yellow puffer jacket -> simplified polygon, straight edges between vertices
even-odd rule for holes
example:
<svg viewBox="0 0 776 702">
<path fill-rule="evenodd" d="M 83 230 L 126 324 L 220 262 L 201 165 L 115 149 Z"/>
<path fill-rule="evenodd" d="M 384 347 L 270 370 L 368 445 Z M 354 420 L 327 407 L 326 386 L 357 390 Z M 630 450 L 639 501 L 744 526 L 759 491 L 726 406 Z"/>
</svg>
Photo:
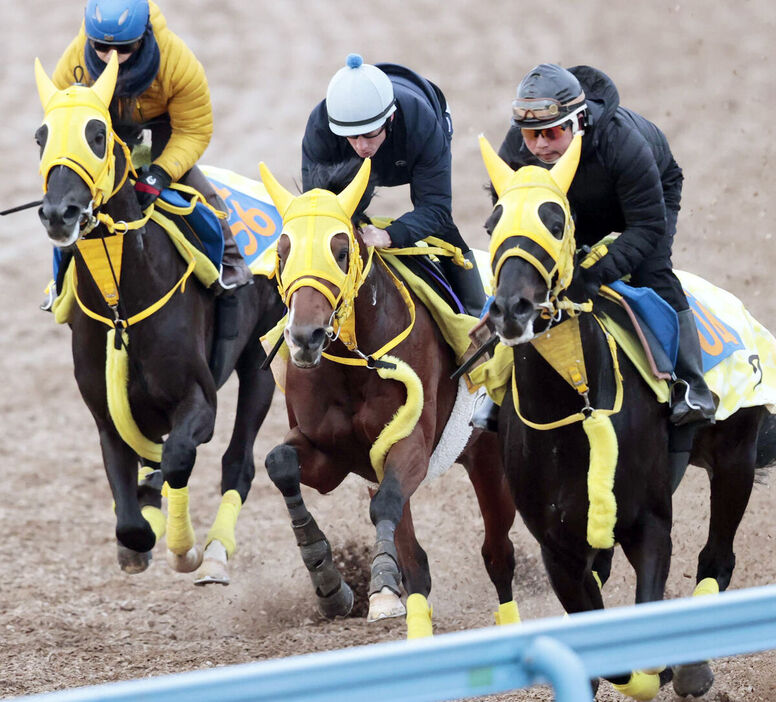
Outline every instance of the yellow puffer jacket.
<svg viewBox="0 0 776 702">
<path fill-rule="evenodd" d="M 160 50 L 160 65 L 158 73 L 150 87 L 138 98 L 133 119 L 139 124 L 169 112 L 172 133 L 169 141 L 155 163 L 161 167 L 176 181 L 196 163 L 204 152 L 212 136 L 213 122 L 209 88 L 203 67 L 191 51 L 180 38 L 167 28 L 166 20 L 155 3 L 149 1 L 152 29 Z M 53 82 L 62 90 L 73 83 L 73 72 L 76 66 L 85 66 L 84 50 L 87 39 L 83 22 L 79 34 L 68 47 L 59 62 L 53 76 Z M 90 77 L 92 82 L 97 77 Z"/>
</svg>

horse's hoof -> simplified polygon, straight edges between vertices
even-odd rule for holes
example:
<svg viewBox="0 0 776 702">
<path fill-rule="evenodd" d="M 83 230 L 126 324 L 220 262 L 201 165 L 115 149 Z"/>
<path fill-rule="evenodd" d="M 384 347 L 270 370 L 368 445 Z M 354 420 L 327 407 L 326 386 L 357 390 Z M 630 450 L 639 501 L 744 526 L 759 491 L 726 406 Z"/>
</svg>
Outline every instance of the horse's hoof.
<svg viewBox="0 0 776 702">
<path fill-rule="evenodd" d="M 205 550 L 204 556 L 202 562 L 195 575 L 194 584 L 201 586 L 209 584 L 214 584 L 229 585 L 230 581 L 227 569 L 227 556 L 225 548 L 220 541 L 215 540 L 210 543 Z"/>
<path fill-rule="evenodd" d="M 383 587 L 380 591 L 369 596 L 369 608 L 367 618 L 367 622 L 373 622 L 389 618 L 402 617 L 406 615 L 406 609 L 400 598 L 389 587 Z"/>
<path fill-rule="evenodd" d="M 714 680 L 714 676 L 707 662 L 701 662 L 685 665 L 673 666 L 673 687 L 676 694 L 681 697 L 689 696 L 700 697 L 707 693 L 712 687 Z"/>
<path fill-rule="evenodd" d="M 187 573 L 193 572 L 202 564 L 203 558 L 203 550 L 199 544 L 196 544 L 184 554 L 180 555 L 176 554 L 169 550 L 167 552 L 167 559 L 168 563 L 176 572 Z"/>
<path fill-rule="evenodd" d="M 352 590 L 348 584 L 343 580 L 339 589 L 335 592 L 325 597 L 318 597 L 318 608 L 321 614 L 327 618 L 332 619 L 338 616 L 343 617 L 347 616 L 351 612 L 354 602 L 354 595 Z"/>
<path fill-rule="evenodd" d="M 142 552 L 138 552 L 127 548 L 120 543 L 117 543 L 117 557 L 119 565 L 122 571 L 129 574 L 137 574 L 145 571 L 149 566 L 151 561 L 152 555 L 150 551 Z"/>
</svg>

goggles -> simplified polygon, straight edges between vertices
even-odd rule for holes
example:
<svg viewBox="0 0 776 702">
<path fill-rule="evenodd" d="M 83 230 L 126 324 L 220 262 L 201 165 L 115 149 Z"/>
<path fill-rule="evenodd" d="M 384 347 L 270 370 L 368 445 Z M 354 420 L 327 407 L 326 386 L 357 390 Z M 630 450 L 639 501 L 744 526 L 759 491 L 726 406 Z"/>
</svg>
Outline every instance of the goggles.
<svg viewBox="0 0 776 702">
<path fill-rule="evenodd" d="M 568 120 L 562 124 L 554 126 L 534 129 L 528 128 L 521 128 L 522 135 L 525 141 L 536 141 L 540 136 L 549 141 L 554 141 L 560 138 L 566 130 L 571 127 L 571 121 Z"/>
<path fill-rule="evenodd" d="M 90 40 L 90 43 L 96 52 L 103 53 L 108 53 L 115 50 L 118 55 L 127 55 L 133 53 L 139 48 L 140 42 L 139 40 L 128 44 L 112 44 L 100 42 L 94 40 Z"/>
<path fill-rule="evenodd" d="M 516 98 L 512 103 L 512 122 L 521 127 L 530 127 L 531 122 L 537 124 L 545 122 L 551 122 L 543 126 L 553 126 L 586 108 L 584 92 L 572 101 L 563 104 L 553 98 Z"/>
</svg>

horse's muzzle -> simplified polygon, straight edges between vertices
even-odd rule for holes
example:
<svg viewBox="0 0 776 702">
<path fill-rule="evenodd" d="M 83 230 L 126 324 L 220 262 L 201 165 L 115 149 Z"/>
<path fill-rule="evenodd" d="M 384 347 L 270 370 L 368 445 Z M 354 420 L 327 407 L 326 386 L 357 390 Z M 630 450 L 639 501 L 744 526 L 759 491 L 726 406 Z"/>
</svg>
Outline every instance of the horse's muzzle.
<svg viewBox="0 0 776 702">
<path fill-rule="evenodd" d="M 515 295 L 507 296 L 497 294 L 489 310 L 489 316 L 502 342 L 506 345 L 512 346 L 527 342 L 534 336 L 533 323 L 538 313 L 538 309 L 532 301 L 524 297 Z"/>
<path fill-rule="evenodd" d="M 326 330 L 323 326 L 305 325 L 295 325 L 284 330 L 285 339 L 289 349 L 291 361 L 299 368 L 311 368 L 316 366 L 320 363 L 323 351 L 328 340 Z"/>
<path fill-rule="evenodd" d="M 47 232 L 49 238 L 53 245 L 62 248 L 68 247 L 75 243 L 79 237 L 81 228 L 81 220 L 84 213 L 82 208 L 78 205 L 65 202 L 51 202 L 45 196 L 43 202 L 38 211 L 39 217 Z"/>
</svg>

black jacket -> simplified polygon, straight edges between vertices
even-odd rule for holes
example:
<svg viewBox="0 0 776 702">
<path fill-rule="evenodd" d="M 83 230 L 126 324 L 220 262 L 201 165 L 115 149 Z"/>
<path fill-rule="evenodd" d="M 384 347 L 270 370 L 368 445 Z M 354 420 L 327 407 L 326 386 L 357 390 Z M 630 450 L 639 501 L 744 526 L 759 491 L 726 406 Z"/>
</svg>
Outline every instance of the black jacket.
<svg viewBox="0 0 776 702">
<path fill-rule="evenodd" d="M 393 186 L 410 184 L 410 194 L 414 210 L 396 219 L 387 229 L 394 247 L 403 247 L 452 225 L 451 202 L 451 130 L 445 115 L 446 103 L 440 90 L 429 81 L 406 68 L 392 64 L 375 64 L 388 75 L 393 85 L 397 108 L 386 138 L 372 160 L 372 179 L 376 186 Z M 311 179 L 310 168 L 311 164 L 336 164 L 352 160 L 356 155 L 346 138 L 333 134 L 328 125 L 328 117 L 324 100 L 315 107 L 308 120 L 302 144 L 302 182 L 304 190 L 323 186 Z"/>
<path fill-rule="evenodd" d="M 609 233 L 621 232 L 620 238 L 609 248 L 609 255 L 589 270 L 600 283 L 609 283 L 635 270 L 648 256 L 669 256 L 681 199 L 682 172 L 673 157 L 665 135 L 652 123 L 640 115 L 619 105 L 619 97 L 616 87 L 608 76 L 590 66 L 578 66 L 569 69 L 579 80 L 585 92 L 589 111 L 589 124 L 583 137 L 580 163 L 568 195 L 575 217 L 577 246 L 592 245 Z M 524 144 L 520 129 L 514 126 L 509 130 L 498 154 L 514 168 L 529 164 L 550 167 L 534 157 Z"/>
</svg>

